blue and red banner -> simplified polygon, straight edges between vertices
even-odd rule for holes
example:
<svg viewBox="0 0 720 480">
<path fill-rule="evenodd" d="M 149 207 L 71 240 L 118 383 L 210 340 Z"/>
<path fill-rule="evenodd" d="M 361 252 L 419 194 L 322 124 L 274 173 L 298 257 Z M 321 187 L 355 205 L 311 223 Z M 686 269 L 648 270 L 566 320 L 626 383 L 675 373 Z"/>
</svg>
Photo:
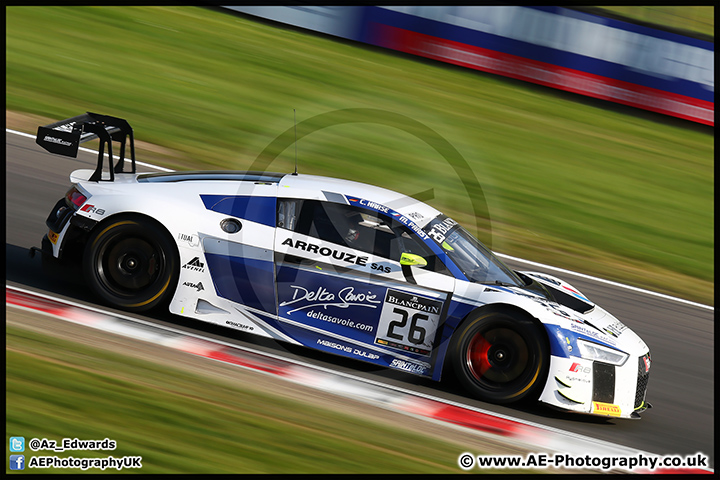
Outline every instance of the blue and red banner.
<svg viewBox="0 0 720 480">
<path fill-rule="evenodd" d="M 404 6 L 400 7 L 231 7 L 242 12 L 381 47 L 627 105 L 714 126 L 714 43 L 655 29 L 559 7 L 465 6 L 436 7 Z"/>
</svg>

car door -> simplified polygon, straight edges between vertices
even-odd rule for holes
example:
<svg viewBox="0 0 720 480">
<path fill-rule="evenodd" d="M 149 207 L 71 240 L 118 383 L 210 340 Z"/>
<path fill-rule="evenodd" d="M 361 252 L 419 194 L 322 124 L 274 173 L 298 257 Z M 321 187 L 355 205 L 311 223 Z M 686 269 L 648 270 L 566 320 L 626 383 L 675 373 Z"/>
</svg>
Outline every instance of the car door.
<svg viewBox="0 0 720 480">
<path fill-rule="evenodd" d="M 278 199 L 278 226 L 275 243 L 278 320 L 295 339 L 308 346 L 361 359 L 423 375 L 430 375 L 439 335 L 449 297 L 454 287 L 454 279 L 439 257 L 409 228 L 391 215 L 357 205 L 316 200 Z"/>
</svg>

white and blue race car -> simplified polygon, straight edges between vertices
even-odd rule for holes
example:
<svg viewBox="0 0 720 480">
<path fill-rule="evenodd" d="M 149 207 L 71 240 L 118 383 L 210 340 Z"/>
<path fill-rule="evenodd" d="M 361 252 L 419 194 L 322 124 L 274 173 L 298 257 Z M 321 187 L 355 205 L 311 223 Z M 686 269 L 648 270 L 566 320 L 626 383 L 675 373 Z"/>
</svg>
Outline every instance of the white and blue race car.
<svg viewBox="0 0 720 480">
<path fill-rule="evenodd" d="M 51 211 L 41 251 L 49 258 L 81 261 L 85 279 L 97 296 L 109 305 L 137 312 L 164 305 L 175 314 L 440 380 L 446 363 L 473 396 L 487 402 L 508 403 L 530 398 L 567 411 L 633 419 L 650 406 L 645 400 L 651 358 L 648 347 L 634 332 L 563 280 L 544 274 L 513 271 L 455 221 L 425 203 L 396 192 L 350 181 L 308 175 L 249 172 L 136 173 L 132 130 L 124 119 L 90 113 L 38 128 L 37 143 L 51 152 L 76 157 L 79 143 L 99 137 L 101 146 L 96 170 L 76 170 L 71 175 L 72 187 Z M 112 167 L 112 141 L 121 142 L 119 161 Z M 125 147 L 129 138 L 131 171 L 125 172 Z M 109 173 L 102 170 L 105 146 L 108 151 Z"/>
</svg>

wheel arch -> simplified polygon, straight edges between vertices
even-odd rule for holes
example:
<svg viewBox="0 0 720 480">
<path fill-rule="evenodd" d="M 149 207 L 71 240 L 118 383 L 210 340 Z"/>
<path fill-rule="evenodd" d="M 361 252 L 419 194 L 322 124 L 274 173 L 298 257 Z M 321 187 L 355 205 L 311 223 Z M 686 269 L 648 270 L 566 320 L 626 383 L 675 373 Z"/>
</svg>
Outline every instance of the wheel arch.
<svg viewBox="0 0 720 480">
<path fill-rule="evenodd" d="M 84 239 L 83 250 L 87 246 L 87 242 L 93 233 L 118 220 L 126 219 L 146 222 L 154 224 L 157 227 L 165 234 L 169 243 L 173 245 L 173 252 L 178 260 L 180 259 L 180 252 L 177 243 L 174 238 L 169 227 L 164 223 L 149 215 L 141 212 L 133 211 L 127 211 L 115 213 L 102 220 L 93 226 L 86 234 Z M 177 268 L 179 273 L 180 266 L 178 263 Z"/>
<path fill-rule="evenodd" d="M 536 317 L 526 310 L 518 306 L 506 303 L 494 303 L 484 305 L 469 311 L 458 324 L 453 331 L 451 338 L 456 335 L 471 318 L 477 315 L 487 313 L 500 313 L 512 316 L 518 315 L 533 322 L 544 334 L 544 338 L 546 342 L 546 345 L 549 349 L 550 345 L 549 336 L 544 324 Z"/>
<path fill-rule="evenodd" d="M 489 316 L 496 314 L 530 323 L 537 334 L 538 341 L 542 344 L 541 350 L 545 355 L 539 371 L 544 375 L 537 378 L 538 386 L 534 387 L 532 395 L 523 395 L 519 400 L 485 400 L 500 403 L 510 403 L 521 400 L 525 401 L 529 398 L 535 399 L 539 396 L 547 381 L 551 354 L 551 340 L 548 330 L 542 322 L 530 312 L 517 305 L 505 303 L 495 303 L 484 305 L 473 309 L 467 313 L 454 329 L 449 339 L 448 356 L 447 363 L 443 366 L 454 372 L 455 378 L 459 380 L 459 374 L 455 369 L 455 361 L 453 357 L 459 352 L 455 350 L 460 346 L 467 329 L 474 329 L 473 322 L 480 317 Z"/>
<path fill-rule="evenodd" d="M 180 273 L 180 252 L 177 243 L 174 239 L 171 232 L 167 226 L 153 217 L 139 212 L 129 211 L 125 211 L 110 215 L 93 226 L 84 236 L 82 248 L 83 271 L 86 271 L 86 263 L 89 252 L 93 247 L 93 238 L 97 241 L 103 237 L 105 230 L 109 230 L 125 222 L 148 226 L 156 229 L 155 235 L 162 235 L 172 258 L 170 274 L 168 278 L 167 288 L 169 293 L 163 295 L 164 300 L 158 303 L 154 301 L 148 302 L 151 306 L 146 307 L 142 306 L 136 307 L 132 305 L 128 305 L 126 309 L 133 311 L 143 311 L 152 308 L 160 304 L 168 303 L 172 298 L 177 288 L 177 283 Z"/>
<path fill-rule="evenodd" d="M 108 224 L 124 219 L 133 220 L 137 220 L 155 224 L 158 227 L 166 234 L 168 239 L 174 245 L 176 253 L 178 252 L 177 245 L 167 225 L 166 225 L 150 215 L 141 212 L 133 211 L 124 211 L 112 214 L 95 224 L 85 235 L 85 242 L 89 239 L 91 235 L 100 229 L 105 228 Z"/>
</svg>

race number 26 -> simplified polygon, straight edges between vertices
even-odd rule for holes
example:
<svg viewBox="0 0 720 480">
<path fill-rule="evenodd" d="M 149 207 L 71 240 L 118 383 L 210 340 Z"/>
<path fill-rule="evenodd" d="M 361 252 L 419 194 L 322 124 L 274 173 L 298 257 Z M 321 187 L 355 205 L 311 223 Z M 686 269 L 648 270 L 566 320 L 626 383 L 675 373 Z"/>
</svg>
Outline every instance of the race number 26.
<svg viewBox="0 0 720 480">
<path fill-rule="evenodd" d="M 409 328 L 407 341 L 415 345 L 420 345 L 424 343 L 426 335 L 426 329 L 418 325 L 418 321 L 423 320 L 428 320 L 428 315 L 420 312 L 417 312 L 412 315 Z M 407 310 L 395 307 L 392 312 L 401 316 L 401 320 L 390 321 L 386 336 L 401 341 L 406 341 L 404 336 L 395 332 L 395 328 L 403 329 L 407 324 L 409 314 Z"/>
<path fill-rule="evenodd" d="M 397 349 L 429 356 L 432 350 L 433 342 L 442 310 L 443 302 L 439 300 L 388 289 L 385 299 L 377 332 L 376 343 Z"/>
</svg>

